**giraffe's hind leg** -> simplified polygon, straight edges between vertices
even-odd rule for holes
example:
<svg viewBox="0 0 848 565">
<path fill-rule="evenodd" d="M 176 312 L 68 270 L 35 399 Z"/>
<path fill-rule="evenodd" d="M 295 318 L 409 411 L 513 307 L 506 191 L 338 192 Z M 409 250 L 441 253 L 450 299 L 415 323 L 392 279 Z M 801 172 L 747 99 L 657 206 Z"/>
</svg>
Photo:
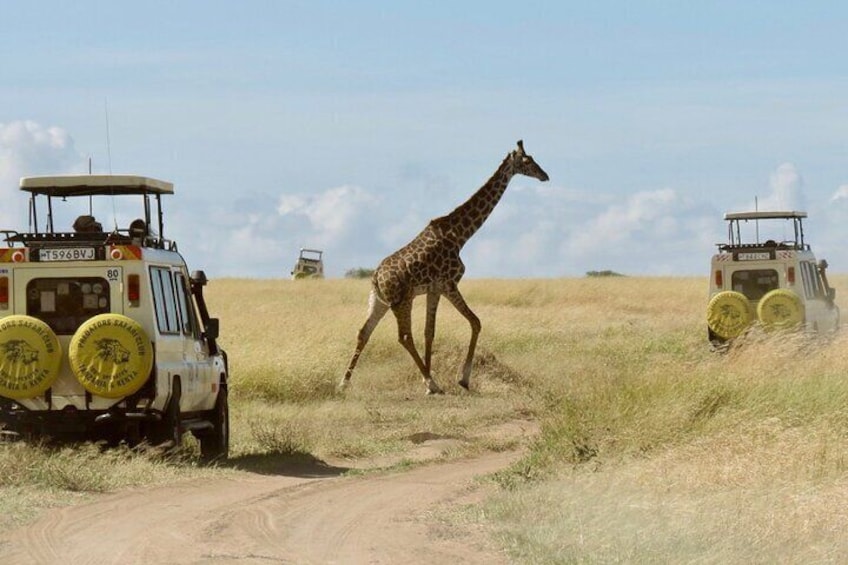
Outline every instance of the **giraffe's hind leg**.
<svg viewBox="0 0 848 565">
<path fill-rule="evenodd" d="M 438 385 L 432 377 L 428 365 L 427 367 L 418 353 L 414 343 L 411 320 L 412 301 L 411 299 L 391 307 L 397 320 L 398 330 L 398 339 L 401 344 L 409 353 L 422 375 L 427 390 L 427 394 L 443 394 L 443 390 Z"/>
<path fill-rule="evenodd" d="M 452 289 L 444 293 L 447 299 L 452 303 L 459 313 L 467 319 L 471 327 L 471 337 L 467 354 L 462 371 L 462 377 L 458 382 L 463 388 L 468 389 L 469 387 L 473 358 L 477 341 L 481 328 L 481 323 L 479 319 L 468 306 L 457 287 L 453 287 Z"/>
<path fill-rule="evenodd" d="M 368 342 L 372 333 L 389 309 L 387 305 L 378 298 L 376 291 L 373 288 L 369 297 L 369 311 L 367 320 L 361 328 L 358 333 L 356 349 L 351 359 L 348 367 L 339 385 L 339 389 L 343 389 L 347 387 L 351 378 L 352 373 L 356 365 L 360 355 Z"/>
</svg>

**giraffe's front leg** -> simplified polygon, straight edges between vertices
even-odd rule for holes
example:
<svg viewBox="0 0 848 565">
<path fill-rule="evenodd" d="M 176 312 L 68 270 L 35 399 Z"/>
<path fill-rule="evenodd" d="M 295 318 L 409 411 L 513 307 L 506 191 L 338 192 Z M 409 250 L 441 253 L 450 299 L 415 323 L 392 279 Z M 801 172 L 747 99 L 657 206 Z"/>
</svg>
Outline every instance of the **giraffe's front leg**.
<svg viewBox="0 0 848 565">
<path fill-rule="evenodd" d="M 411 299 L 391 308 L 397 318 L 398 330 L 398 338 L 400 343 L 408 352 L 413 359 L 423 377 L 424 382 L 427 388 L 427 394 L 443 394 L 443 390 L 440 388 L 432 377 L 429 369 L 419 355 L 415 346 L 412 333 L 411 312 L 412 301 Z"/>
<path fill-rule="evenodd" d="M 468 390 L 472 370 L 473 358 L 477 341 L 481 328 L 481 323 L 479 319 L 467 305 L 458 288 L 455 287 L 444 294 L 458 311 L 462 315 L 467 319 L 471 327 L 471 337 L 464 365 L 462 371 L 462 376 L 458 384 Z"/>
</svg>

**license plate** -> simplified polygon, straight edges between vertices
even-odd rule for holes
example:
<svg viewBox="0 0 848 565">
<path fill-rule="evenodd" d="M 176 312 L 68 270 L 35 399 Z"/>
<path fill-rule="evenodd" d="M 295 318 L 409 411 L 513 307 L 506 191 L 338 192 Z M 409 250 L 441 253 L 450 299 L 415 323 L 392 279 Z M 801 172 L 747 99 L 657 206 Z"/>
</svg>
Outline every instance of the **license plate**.
<svg viewBox="0 0 848 565">
<path fill-rule="evenodd" d="M 95 260 L 95 249 L 90 247 L 72 248 L 46 248 L 40 250 L 39 257 L 40 261 L 90 261 Z"/>
<path fill-rule="evenodd" d="M 770 260 L 770 252 L 739 252 L 737 259 L 740 261 L 751 261 Z"/>
</svg>

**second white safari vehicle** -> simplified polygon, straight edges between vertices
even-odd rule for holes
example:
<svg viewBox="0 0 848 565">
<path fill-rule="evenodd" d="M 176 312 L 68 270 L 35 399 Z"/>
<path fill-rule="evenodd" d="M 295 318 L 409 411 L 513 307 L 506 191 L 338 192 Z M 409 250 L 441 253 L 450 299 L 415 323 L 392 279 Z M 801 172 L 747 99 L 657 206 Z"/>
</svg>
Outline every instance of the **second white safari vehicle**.
<svg viewBox="0 0 848 565">
<path fill-rule="evenodd" d="M 805 242 L 803 224 L 807 214 L 801 211 L 782 211 L 772 212 L 757 211 L 724 214 L 728 225 L 728 243 L 718 244 L 718 253 L 712 257 L 707 322 L 709 340 L 715 345 L 722 345 L 744 333 L 752 324 L 757 323 L 766 329 L 805 329 L 817 332 L 831 332 L 839 326 L 839 309 L 835 302 L 835 289 L 829 285 L 826 273 L 827 261 L 817 260 L 809 244 Z"/>
<path fill-rule="evenodd" d="M 292 279 L 295 280 L 307 278 L 316 279 L 320 279 L 324 278 L 323 250 L 311 249 L 302 248 L 297 261 L 291 273 Z"/>
<path fill-rule="evenodd" d="M 202 456 L 208 459 L 227 458 L 229 447 L 228 374 L 226 355 L 217 342 L 219 322 L 208 313 L 203 293 L 206 277 L 202 271 L 190 272 L 174 241 L 165 239 L 161 197 L 173 194 L 172 183 L 135 175 L 66 175 L 22 178 L 19 188 L 30 195 L 28 231 L 4 230 L 0 251 L 0 421 L 6 434 L 56 438 L 95 439 L 136 444 L 142 441 L 179 447 L 184 433 L 192 432 L 199 441 Z M 115 209 L 115 199 L 134 199 L 139 217 L 106 231 L 91 213 L 94 201 L 106 199 L 106 209 Z M 87 209 L 66 229 L 57 229 L 54 218 L 58 212 L 74 203 Z"/>
</svg>

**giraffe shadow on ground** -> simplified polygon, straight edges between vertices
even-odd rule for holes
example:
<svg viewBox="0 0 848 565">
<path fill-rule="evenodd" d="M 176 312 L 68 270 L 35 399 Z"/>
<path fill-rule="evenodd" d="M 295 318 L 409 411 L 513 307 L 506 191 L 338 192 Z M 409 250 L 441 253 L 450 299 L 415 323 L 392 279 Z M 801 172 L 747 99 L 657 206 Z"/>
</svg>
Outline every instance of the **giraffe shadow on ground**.
<svg viewBox="0 0 848 565">
<path fill-rule="evenodd" d="M 280 453 L 268 453 L 266 454 L 248 454 L 231 458 L 226 461 L 218 463 L 219 467 L 236 469 L 263 475 L 284 476 L 311 478 L 324 478 L 342 475 L 350 471 L 350 467 L 331 465 L 307 453 L 284 454 Z"/>
</svg>

